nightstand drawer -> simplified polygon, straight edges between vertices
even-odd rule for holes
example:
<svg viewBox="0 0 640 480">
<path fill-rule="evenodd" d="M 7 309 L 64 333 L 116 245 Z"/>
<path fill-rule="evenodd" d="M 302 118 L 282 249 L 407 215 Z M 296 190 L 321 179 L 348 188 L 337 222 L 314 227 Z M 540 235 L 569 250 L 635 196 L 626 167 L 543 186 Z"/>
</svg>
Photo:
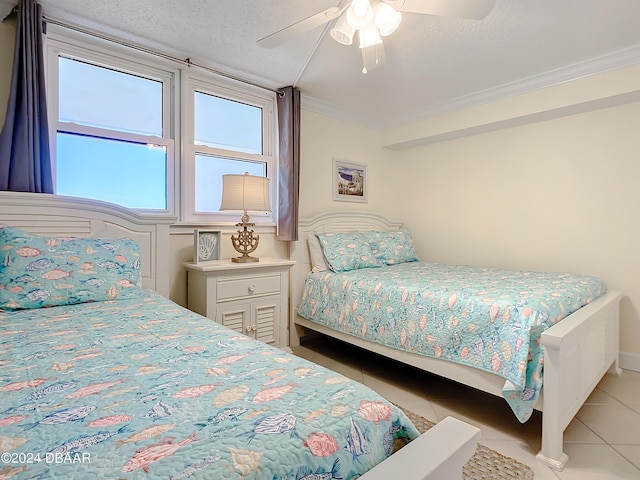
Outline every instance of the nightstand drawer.
<svg viewBox="0 0 640 480">
<path fill-rule="evenodd" d="M 261 295 L 272 294 L 280 294 L 281 280 L 280 275 L 272 275 L 270 276 L 264 276 L 227 280 L 218 280 L 217 285 L 217 302 L 225 300 Z"/>
</svg>

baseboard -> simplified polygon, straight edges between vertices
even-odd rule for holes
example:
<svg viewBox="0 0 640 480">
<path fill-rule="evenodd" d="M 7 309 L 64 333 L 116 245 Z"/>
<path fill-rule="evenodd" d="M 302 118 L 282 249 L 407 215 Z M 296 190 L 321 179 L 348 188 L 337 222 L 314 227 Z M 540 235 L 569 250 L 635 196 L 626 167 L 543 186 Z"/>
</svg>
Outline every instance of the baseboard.
<svg viewBox="0 0 640 480">
<path fill-rule="evenodd" d="M 633 371 L 640 372 L 640 355 L 632 353 L 620 352 L 619 357 L 619 366 L 624 369 Z"/>
</svg>

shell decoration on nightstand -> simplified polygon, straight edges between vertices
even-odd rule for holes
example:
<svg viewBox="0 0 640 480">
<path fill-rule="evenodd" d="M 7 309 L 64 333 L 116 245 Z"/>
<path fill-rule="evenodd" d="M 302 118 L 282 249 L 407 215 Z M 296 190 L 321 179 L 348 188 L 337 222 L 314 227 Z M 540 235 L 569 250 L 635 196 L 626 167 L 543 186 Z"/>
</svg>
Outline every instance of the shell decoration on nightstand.
<svg viewBox="0 0 640 480">
<path fill-rule="evenodd" d="M 209 235 L 203 235 L 200 240 L 198 251 L 199 257 L 203 259 L 209 259 L 215 251 L 217 244 L 217 236 Z"/>
<path fill-rule="evenodd" d="M 218 251 L 219 253 L 219 243 L 220 231 L 209 231 L 196 229 L 194 233 L 195 236 L 194 241 L 195 242 L 194 249 L 194 263 L 205 262 L 205 261 L 216 260 L 219 258 Z"/>
</svg>

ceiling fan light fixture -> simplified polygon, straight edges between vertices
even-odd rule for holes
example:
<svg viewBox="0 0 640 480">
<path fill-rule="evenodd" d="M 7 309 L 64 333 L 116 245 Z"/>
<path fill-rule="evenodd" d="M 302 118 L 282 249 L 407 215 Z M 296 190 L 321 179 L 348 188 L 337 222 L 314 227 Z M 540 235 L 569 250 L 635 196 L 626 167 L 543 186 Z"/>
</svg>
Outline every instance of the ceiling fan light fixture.
<svg viewBox="0 0 640 480">
<path fill-rule="evenodd" d="M 365 29 L 359 30 L 359 38 L 360 44 L 359 46 L 361 49 L 373 46 L 382 44 L 382 40 L 377 27 L 375 25 L 371 25 L 371 26 Z"/>
<path fill-rule="evenodd" d="M 369 0 L 353 0 L 346 12 L 346 20 L 355 30 L 361 30 L 366 28 L 373 24 L 374 20 L 374 13 Z"/>
<path fill-rule="evenodd" d="M 385 65 L 386 63 L 386 57 L 383 44 L 382 43 L 374 45 L 365 47 L 360 49 L 362 57 L 363 62 L 363 66 L 362 73 L 367 74 L 371 70 L 376 69 Z"/>
<path fill-rule="evenodd" d="M 394 9 L 393 7 L 386 3 L 382 2 L 378 2 L 373 8 L 374 16 L 374 22 L 378 29 L 381 36 L 387 36 L 393 33 L 399 26 L 402 20 L 402 14 Z"/>
<path fill-rule="evenodd" d="M 335 25 L 331 30 L 330 33 L 333 39 L 340 43 L 344 45 L 351 45 L 353 42 L 353 37 L 355 32 L 355 28 L 349 24 L 345 17 L 343 16 L 338 19 Z"/>
</svg>

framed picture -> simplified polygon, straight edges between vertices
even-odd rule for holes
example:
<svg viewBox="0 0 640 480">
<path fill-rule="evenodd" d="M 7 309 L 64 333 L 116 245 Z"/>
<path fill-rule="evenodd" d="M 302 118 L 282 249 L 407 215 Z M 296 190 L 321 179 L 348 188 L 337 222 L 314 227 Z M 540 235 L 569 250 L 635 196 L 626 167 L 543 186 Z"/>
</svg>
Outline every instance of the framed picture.
<svg viewBox="0 0 640 480">
<path fill-rule="evenodd" d="M 194 229 L 194 263 L 199 263 L 219 259 L 219 255 L 220 231 L 198 229 Z"/>
<path fill-rule="evenodd" d="M 367 202 L 367 189 L 368 185 L 367 166 L 364 164 L 350 162 L 334 158 L 333 161 L 333 200 L 338 201 L 361 202 Z"/>
</svg>

